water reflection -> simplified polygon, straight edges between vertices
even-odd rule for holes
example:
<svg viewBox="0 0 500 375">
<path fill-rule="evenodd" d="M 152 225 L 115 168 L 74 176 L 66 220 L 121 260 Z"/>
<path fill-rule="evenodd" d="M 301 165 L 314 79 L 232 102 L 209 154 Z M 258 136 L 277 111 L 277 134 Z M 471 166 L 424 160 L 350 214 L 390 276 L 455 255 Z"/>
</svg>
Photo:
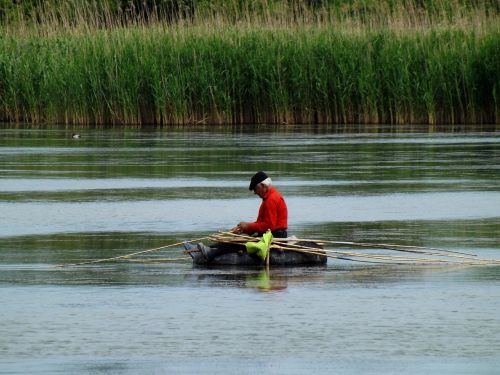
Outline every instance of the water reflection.
<svg viewBox="0 0 500 375">
<path fill-rule="evenodd" d="M 218 267 L 202 268 L 196 267 L 190 274 L 186 281 L 201 286 L 215 287 L 219 288 L 231 287 L 251 289 L 264 292 L 272 292 L 285 291 L 288 287 L 288 280 L 290 276 L 288 273 L 281 270 L 267 269 L 264 267 L 245 269 L 238 268 Z"/>
<path fill-rule="evenodd" d="M 500 266 L 474 267 L 459 265 L 393 265 L 389 264 L 367 265 L 361 265 L 349 261 L 335 260 L 327 266 L 323 266 L 288 268 L 258 268 L 248 269 L 221 267 L 196 267 L 186 274 L 185 282 L 199 287 L 222 288 L 234 288 L 253 289 L 264 292 L 282 292 L 299 288 L 335 288 L 340 286 L 348 288 L 388 284 L 398 285 L 403 282 L 417 282 L 422 281 L 452 279 L 465 281 L 472 277 L 478 280 L 491 280 L 500 281 Z"/>
<path fill-rule="evenodd" d="M 499 282 L 500 278 L 500 266 L 473 267 L 461 265 L 395 265 L 385 264 L 369 265 L 340 260 L 333 260 L 327 266 L 287 268 L 262 268 L 194 267 L 190 263 L 162 264 L 140 264 L 119 263 L 66 267 L 59 267 L 52 265 L 34 265 L 18 264 L 0 265 L 0 285 L 39 285 L 119 287 L 149 286 L 156 287 L 195 287 L 221 289 L 247 289 L 265 292 L 284 292 L 300 288 L 313 288 L 318 289 L 344 287 L 348 288 L 375 285 L 399 285 L 400 283 L 429 281 L 435 279 L 441 282 L 448 279 L 464 282 L 469 280 Z"/>
<path fill-rule="evenodd" d="M 246 284 L 246 288 L 254 288 L 260 291 L 265 292 L 270 292 L 283 291 L 287 289 L 288 285 L 288 281 L 286 276 L 281 276 L 271 277 L 271 272 L 268 270 L 264 270 L 255 276 L 247 277 Z"/>
</svg>

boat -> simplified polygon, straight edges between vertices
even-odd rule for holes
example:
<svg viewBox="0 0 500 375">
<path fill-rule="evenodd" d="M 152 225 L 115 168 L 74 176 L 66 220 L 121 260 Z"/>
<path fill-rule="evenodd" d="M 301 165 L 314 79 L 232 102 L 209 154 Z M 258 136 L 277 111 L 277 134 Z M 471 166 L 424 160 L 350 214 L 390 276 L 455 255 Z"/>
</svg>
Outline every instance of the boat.
<svg viewBox="0 0 500 375">
<path fill-rule="evenodd" d="M 186 252 L 192 257 L 193 265 L 200 266 L 260 266 L 265 265 L 264 261 L 254 254 L 249 254 L 244 245 L 220 243 L 216 243 L 207 248 L 210 255 L 208 258 L 200 251 L 200 246 L 206 246 L 201 244 L 195 247 L 190 243 L 185 242 L 184 245 Z M 319 266 L 327 264 L 327 257 L 321 245 L 314 242 L 296 242 L 290 247 L 297 246 L 297 250 L 283 250 L 271 248 L 269 254 L 269 266 Z M 309 250 L 304 250 L 304 248 L 312 248 Z"/>
</svg>

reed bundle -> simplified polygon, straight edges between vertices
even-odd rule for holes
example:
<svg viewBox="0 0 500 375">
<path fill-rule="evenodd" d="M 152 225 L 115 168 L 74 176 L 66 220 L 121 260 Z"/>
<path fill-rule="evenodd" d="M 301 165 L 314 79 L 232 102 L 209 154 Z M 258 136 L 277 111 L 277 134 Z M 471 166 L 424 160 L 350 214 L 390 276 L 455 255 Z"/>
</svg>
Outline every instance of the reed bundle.
<svg viewBox="0 0 500 375">
<path fill-rule="evenodd" d="M 482 259 L 473 254 L 464 253 L 450 250 L 419 246 L 414 246 L 391 244 L 320 240 L 289 238 L 276 238 L 271 241 L 270 251 L 292 251 L 307 254 L 324 256 L 329 258 L 360 262 L 391 264 L 421 265 L 437 264 L 470 265 L 500 265 L 500 260 L 492 259 Z M 183 241 L 162 246 L 113 257 L 59 265 L 60 267 L 69 266 L 92 265 L 100 263 L 122 261 L 148 263 L 161 263 L 187 260 L 191 257 L 143 258 L 147 254 L 168 249 L 178 251 L 174 248 L 182 245 L 187 241 Z M 246 242 L 258 242 L 262 238 L 222 231 L 207 236 L 191 240 L 186 242 L 198 242 L 204 240 L 208 240 L 218 243 L 243 246 Z M 349 246 L 350 248 L 359 247 L 363 249 L 376 250 L 383 249 L 392 252 L 402 252 L 411 254 L 406 256 L 383 253 L 373 253 L 350 250 L 342 250 L 325 248 L 326 245 Z M 196 248 L 183 253 L 198 252 Z M 322 246 L 322 248 L 314 247 L 314 245 Z"/>
<path fill-rule="evenodd" d="M 301 239 L 294 238 L 280 239 L 277 238 L 272 241 L 270 249 L 274 249 L 284 251 L 292 251 L 325 256 L 331 258 L 359 261 L 365 261 L 401 264 L 441 264 L 446 263 L 470 265 L 485 265 L 500 264 L 500 260 L 488 259 L 480 259 L 476 255 L 443 249 L 431 248 L 419 246 L 411 246 L 391 244 L 360 243 L 350 242 L 321 240 Z M 345 251 L 329 249 L 325 248 L 321 249 L 307 245 L 307 243 L 320 245 L 331 244 L 357 246 L 364 248 L 379 249 L 385 249 L 391 251 L 408 252 L 416 255 L 413 256 L 405 256 L 386 254 L 374 254 L 351 251 Z M 212 241 L 240 245 L 250 241 L 258 241 L 259 238 L 227 232 L 221 232 L 209 237 Z"/>
</svg>

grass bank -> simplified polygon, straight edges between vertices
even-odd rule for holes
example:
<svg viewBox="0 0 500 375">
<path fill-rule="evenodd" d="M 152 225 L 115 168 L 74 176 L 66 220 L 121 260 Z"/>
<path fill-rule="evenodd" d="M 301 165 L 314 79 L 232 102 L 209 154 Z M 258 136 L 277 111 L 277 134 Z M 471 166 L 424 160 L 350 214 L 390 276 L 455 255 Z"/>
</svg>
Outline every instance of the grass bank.
<svg viewBox="0 0 500 375">
<path fill-rule="evenodd" d="M 45 23 L 20 22 L 6 28 L 0 38 L 0 120 L 11 122 L 86 124 L 152 124 L 333 123 L 419 124 L 424 123 L 500 123 L 500 33 L 496 14 L 490 15 L 487 9 L 440 18 L 436 23 L 430 20 L 430 12 L 411 20 L 407 14 L 399 16 L 361 20 L 359 14 L 337 21 L 311 9 L 301 10 L 299 20 L 286 8 L 281 18 L 273 14 L 246 12 L 247 18 L 236 22 L 223 12 L 218 19 L 213 11 L 191 20 L 179 19 L 174 24 L 155 21 L 93 28 L 85 17 L 77 23 L 61 22 L 61 17 Z M 250 20 L 249 13 L 260 16 Z"/>
</svg>

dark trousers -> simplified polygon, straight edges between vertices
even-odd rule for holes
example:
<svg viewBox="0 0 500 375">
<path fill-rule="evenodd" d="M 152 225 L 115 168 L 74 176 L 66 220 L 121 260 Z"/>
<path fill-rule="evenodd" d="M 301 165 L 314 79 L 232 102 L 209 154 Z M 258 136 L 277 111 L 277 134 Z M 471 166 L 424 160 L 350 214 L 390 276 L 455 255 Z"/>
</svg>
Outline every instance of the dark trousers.
<svg viewBox="0 0 500 375">
<path fill-rule="evenodd" d="M 286 229 L 278 229 L 272 232 L 274 238 L 286 238 L 288 237 Z"/>
</svg>

